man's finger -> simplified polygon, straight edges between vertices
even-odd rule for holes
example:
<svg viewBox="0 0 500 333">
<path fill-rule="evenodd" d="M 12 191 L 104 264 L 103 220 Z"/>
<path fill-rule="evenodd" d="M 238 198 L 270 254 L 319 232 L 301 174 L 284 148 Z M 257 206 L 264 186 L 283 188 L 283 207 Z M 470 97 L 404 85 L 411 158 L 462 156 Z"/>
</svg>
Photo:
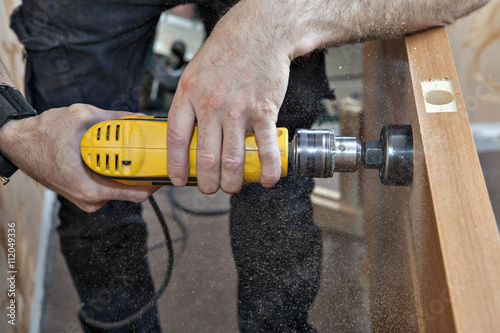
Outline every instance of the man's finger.
<svg viewBox="0 0 500 333">
<path fill-rule="evenodd" d="M 279 180 L 281 172 L 281 163 L 275 122 L 270 121 L 265 122 L 259 122 L 257 127 L 254 123 L 254 131 L 259 152 L 259 157 L 261 165 L 261 184 L 266 187 L 271 187 Z"/>
<path fill-rule="evenodd" d="M 240 123 L 224 127 L 223 132 L 223 143 L 221 159 L 221 189 L 227 193 L 235 193 L 240 190 L 243 182 L 245 157 L 245 136 L 246 128 L 243 122 Z"/>
<path fill-rule="evenodd" d="M 222 144 L 222 129 L 219 123 L 215 120 L 210 123 L 198 122 L 198 128 L 197 151 L 196 171 L 197 175 L 198 187 L 202 193 L 211 194 L 216 193 L 220 186 L 220 168 Z"/>
<path fill-rule="evenodd" d="M 189 172 L 189 148 L 193 133 L 195 118 L 194 110 L 189 102 L 182 104 L 174 102 L 169 113 L 167 132 L 167 173 L 174 186 L 184 186 L 188 180 Z"/>
<path fill-rule="evenodd" d="M 88 184 L 92 184 L 90 188 L 86 188 L 82 187 L 83 190 L 82 195 L 75 199 L 79 204 L 94 205 L 101 205 L 101 203 L 110 200 L 123 200 L 135 202 L 143 202 L 152 194 L 162 186 L 132 185 L 127 185 L 108 179 L 89 170 L 90 178 L 94 181 L 86 183 Z"/>
<path fill-rule="evenodd" d="M 130 186 L 119 183 L 120 187 L 114 189 L 110 195 L 111 200 L 123 200 L 135 202 L 143 202 L 149 198 L 152 194 L 160 188 L 160 186 Z"/>
</svg>

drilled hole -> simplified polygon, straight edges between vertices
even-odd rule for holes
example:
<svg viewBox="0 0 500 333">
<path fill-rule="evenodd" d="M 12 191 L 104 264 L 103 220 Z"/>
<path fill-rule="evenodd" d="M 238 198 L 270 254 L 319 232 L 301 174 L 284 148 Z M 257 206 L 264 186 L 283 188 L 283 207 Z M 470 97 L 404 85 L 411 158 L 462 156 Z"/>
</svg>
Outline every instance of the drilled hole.
<svg viewBox="0 0 500 333">
<path fill-rule="evenodd" d="M 455 97 L 454 96 L 451 92 L 443 90 L 432 90 L 425 93 L 424 97 L 426 102 L 433 105 L 445 105 L 450 103 L 454 101 Z"/>
</svg>

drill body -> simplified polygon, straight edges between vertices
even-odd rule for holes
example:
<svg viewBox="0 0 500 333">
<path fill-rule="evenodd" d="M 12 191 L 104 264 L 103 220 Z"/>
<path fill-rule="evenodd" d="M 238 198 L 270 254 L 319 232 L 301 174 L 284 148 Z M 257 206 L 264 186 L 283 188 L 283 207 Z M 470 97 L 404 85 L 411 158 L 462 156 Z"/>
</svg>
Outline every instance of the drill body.
<svg viewBox="0 0 500 333">
<path fill-rule="evenodd" d="M 106 121 L 96 124 L 87 131 L 81 141 L 81 156 L 90 169 L 99 174 L 124 184 L 133 185 L 171 185 L 167 169 L 167 118 L 150 116 L 133 116 L 114 120 Z M 245 145 L 246 147 L 244 173 L 244 183 L 260 181 L 261 168 L 255 135 L 246 135 Z M 282 165 L 281 170 L 281 177 L 286 176 L 288 171 L 288 159 L 289 153 L 288 132 L 286 128 L 277 128 L 277 134 Z M 197 126 L 195 126 L 189 150 L 190 167 L 188 185 L 196 185 L 196 160 L 197 138 Z"/>
</svg>

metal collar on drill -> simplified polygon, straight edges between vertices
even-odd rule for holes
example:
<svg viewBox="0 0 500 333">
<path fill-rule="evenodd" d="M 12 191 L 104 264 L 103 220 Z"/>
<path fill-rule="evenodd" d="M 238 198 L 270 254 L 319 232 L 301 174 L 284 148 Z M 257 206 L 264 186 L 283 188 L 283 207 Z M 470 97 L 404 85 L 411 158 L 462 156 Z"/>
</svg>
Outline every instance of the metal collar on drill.
<svg viewBox="0 0 500 333">
<path fill-rule="evenodd" d="M 413 141 L 411 125 L 387 125 L 382 127 L 379 140 L 367 140 L 363 147 L 357 137 L 347 137 L 335 136 L 334 130 L 298 129 L 290 147 L 290 157 L 293 163 L 294 171 L 297 176 L 328 178 L 333 176 L 334 172 L 354 172 L 362 165 L 368 169 L 379 169 L 379 177 L 382 184 L 394 186 L 410 186 L 413 178 Z"/>
</svg>

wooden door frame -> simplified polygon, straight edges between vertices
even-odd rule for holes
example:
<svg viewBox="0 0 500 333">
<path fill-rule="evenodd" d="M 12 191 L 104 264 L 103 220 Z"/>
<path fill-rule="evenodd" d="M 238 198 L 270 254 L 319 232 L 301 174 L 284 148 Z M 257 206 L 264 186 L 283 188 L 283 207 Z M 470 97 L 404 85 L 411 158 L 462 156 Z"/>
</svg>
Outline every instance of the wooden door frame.
<svg viewBox="0 0 500 333">
<path fill-rule="evenodd" d="M 377 139 L 383 124 L 412 124 L 415 157 L 413 186 L 407 187 L 393 187 L 381 185 L 374 170 L 363 170 L 362 192 L 368 260 L 367 268 L 370 284 L 372 326 L 374 331 L 415 332 L 494 332 L 500 328 L 500 239 L 470 128 L 445 28 L 437 28 L 398 40 L 369 42 L 365 46 L 363 139 Z M 428 104 L 441 104 L 424 98 L 422 82 L 441 82 L 450 85 L 456 106 L 445 105 L 438 113 Z"/>
</svg>

